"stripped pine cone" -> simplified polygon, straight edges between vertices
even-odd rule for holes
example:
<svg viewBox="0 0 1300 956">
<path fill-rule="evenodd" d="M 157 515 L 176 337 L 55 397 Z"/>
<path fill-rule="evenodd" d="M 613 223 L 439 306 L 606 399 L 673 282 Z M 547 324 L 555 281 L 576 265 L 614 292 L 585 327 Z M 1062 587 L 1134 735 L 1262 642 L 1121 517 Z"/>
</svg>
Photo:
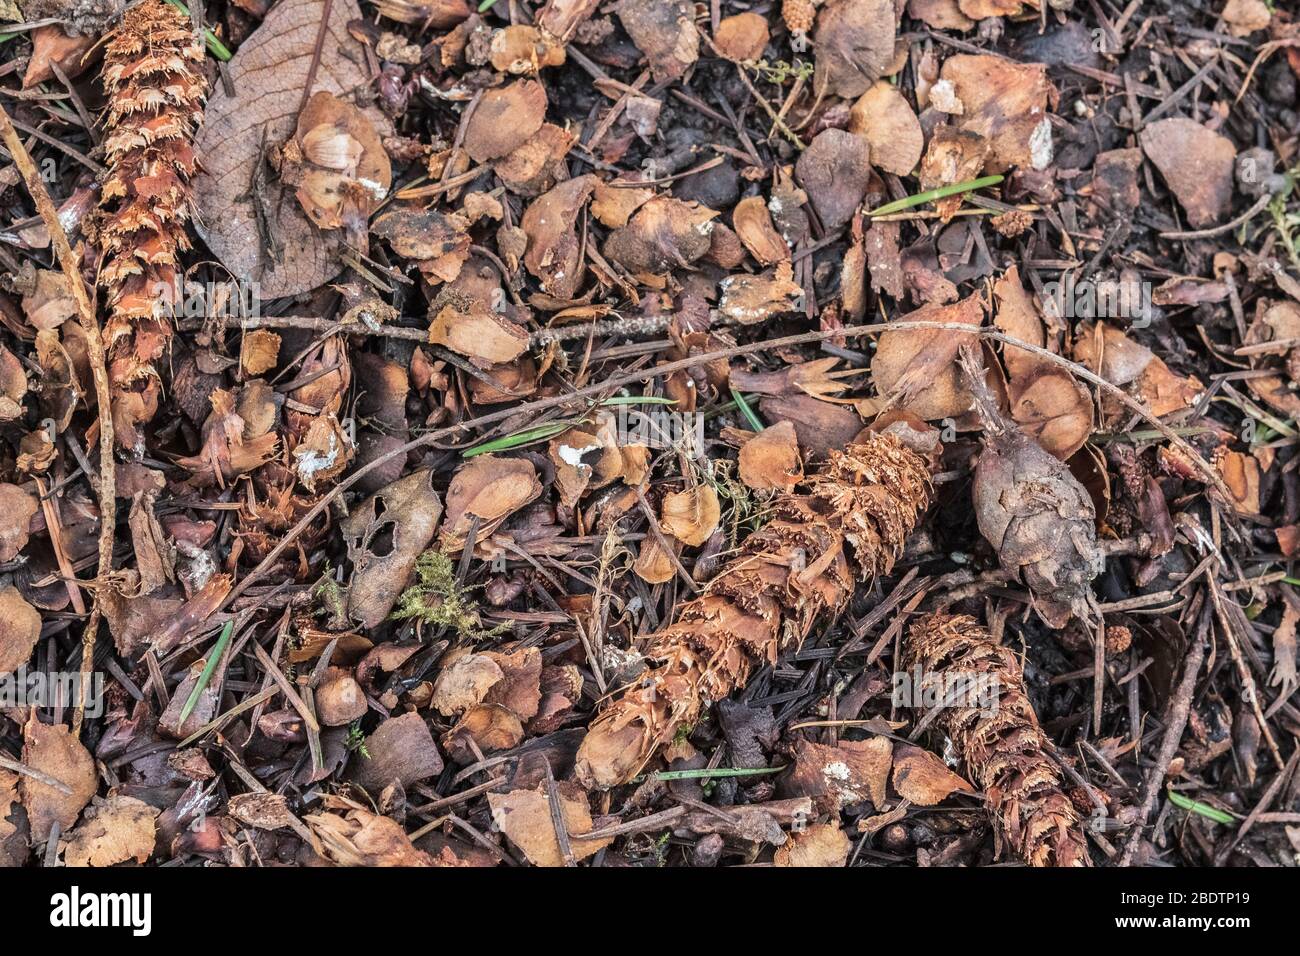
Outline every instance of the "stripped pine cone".
<svg viewBox="0 0 1300 956">
<path fill-rule="evenodd" d="M 843 452 L 832 451 L 827 469 L 805 480 L 806 494 L 783 494 L 772 503 L 773 520 L 747 539 L 739 552 L 698 598 L 682 606 L 677 622 L 655 635 L 645 655 L 656 664 L 593 723 L 577 755 L 576 771 L 583 785 L 607 788 L 629 781 L 660 747 L 697 721 L 703 707 L 744 686 L 754 666 L 776 662 L 780 649 L 799 646 L 815 625 L 833 620 L 849 604 L 856 576 L 865 579 L 890 571 L 931 494 L 925 462 L 891 435 L 869 435 Z"/>
<path fill-rule="evenodd" d="M 138 428 L 156 413 L 159 387 L 154 362 L 161 357 L 172 332 L 166 315 L 177 298 L 179 257 L 190 246 L 185 230 L 191 203 L 191 180 L 198 166 L 191 140 L 200 121 L 207 82 L 198 70 L 205 52 L 187 16 L 162 0 L 143 0 L 129 9 L 106 45 L 103 77 L 108 99 L 105 146 L 108 169 L 100 198 L 106 214 L 98 236 L 104 258 L 100 279 L 108 292 L 109 317 L 104 327 L 115 429 L 120 445 L 135 450 L 143 441 Z"/>
<path fill-rule="evenodd" d="M 1090 866 L 1079 814 L 1063 787 L 1062 771 L 1051 755 L 1052 743 L 1041 728 L 1026 693 L 1021 668 L 1014 651 L 994 642 L 987 631 L 969 616 L 936 614 L 919 619 L 911 628 L 903 653 L 903 666 L 927 675 L 961 677 L 968 686 L 976 682 L 993 688 L 993 706 L 943 706 L 934 723 L 949 736 L 969 775 L 983 790 L 998 827 L 1020 858 L 1030 866 Z"/>
</svg>

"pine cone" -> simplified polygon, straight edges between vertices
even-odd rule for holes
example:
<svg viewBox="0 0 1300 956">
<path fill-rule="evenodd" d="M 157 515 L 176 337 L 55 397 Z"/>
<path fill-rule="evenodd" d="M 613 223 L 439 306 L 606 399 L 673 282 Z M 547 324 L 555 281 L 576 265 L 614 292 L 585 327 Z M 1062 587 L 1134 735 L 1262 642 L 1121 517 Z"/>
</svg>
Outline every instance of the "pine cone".
<svg viewBox="0 0 1300 956">
<path fill-rule="evenodd" d="M 945 706 L 934 723 L 949 736 L 971 779 L 983 789 L 1000 830 L 1020 858 L 1029 866 L 1089 866 L 1090 862 L 1078 812 L 1063 787 L 1061 770 L 1050 754 L 1052 743 L 1040 726 L 1025 690 L 1021 668 L 1012 650 L 994 643 L 987 631 L 971 617 L 936 614 L 921 618 L 912 626 L 903 651 L 903 666 L 910 672 L 915 668 L 928 677 L 959 676 L 968 684 L 978 680 L 995 688 L 996 702 L 992 707 Z"/>
<path fill-rule="evenodd" d="M 661 746 L 695 723 L 704 707 L 744 686 L 756 664 L 775 663 L 780 649 L 799 646 L 815 625 L 833 620 L 850 601 L 856 576 L 866 579 L 889 571 L 930 497 L 929 476 L 923 461 L 891 435 L 870 435 L 844 452 L 832 451 L 827 470 L 806 480 L 807 493 L 780 495 L 772 505 L 773 519 L 744 543 L 737 558 L 730 562 L 699 597 L 683 606 L 676 622 L 655 636 L 646 654 L 655 664 L 639 684 L 631 687 L 593 723 L 578 753 L 576 771 L 584 785 L 608 788 L 629 781 Z M 844 543 L 853 545 L 852 560 Z"/>
<path fill-rule="evenodd" d="M 139 428 L 157 409 L 158 383 L 153 364 L 162 354 L 172 333 L 164 311 L 175 302 L 180 253 L 190 248 L 184 225 L 190 214 L 191 179 L 198 167 L 191 140 L 200 121 L 207 82 L 198 70 L 205 51 L 186 15 L 161 0 L 144 0 L 128 10 L 106 46 L 103 78 L 108 97 L 105 147 L 108 169 L 100 199 L 106 215 L 99 235 L 104 261 L 100 279 L 108 292 L 109 318 L 103 328 L 113 395 L 113 415 L 119 443 L 131 449 L 142 443 Z"/>
</svg>

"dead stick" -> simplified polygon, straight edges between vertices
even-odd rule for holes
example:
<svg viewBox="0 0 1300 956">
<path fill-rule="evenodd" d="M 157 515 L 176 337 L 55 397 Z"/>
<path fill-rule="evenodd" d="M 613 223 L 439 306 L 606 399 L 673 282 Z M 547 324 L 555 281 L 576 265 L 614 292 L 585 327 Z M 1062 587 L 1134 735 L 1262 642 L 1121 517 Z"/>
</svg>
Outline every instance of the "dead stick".
<svg viewBox="0 0 1300 956">
<path fill-rule="evenodd" d="M 73 734 L 79 734 L 84 717 L 99 621 L 102 615 L 101 601 L 112 566 L 116 517 L 115 470 L 113 454 L 114 434 L 111 413 L 111 400 L 102 339 L 93 304 L 85 288 L 78 265 L 54 205 L 34 164 L 5 109 L 0 105 L 0 132 L 45 225 L 78 310 L 79 320 L 87 337 L 87 356 L 91 367 L 98 405 L 100 468 L 98 492 L 101 528 L 99 538 L 97 575 L 93 605 L 83 633 L 80 687 L 73 717 Z"/>
</svg>

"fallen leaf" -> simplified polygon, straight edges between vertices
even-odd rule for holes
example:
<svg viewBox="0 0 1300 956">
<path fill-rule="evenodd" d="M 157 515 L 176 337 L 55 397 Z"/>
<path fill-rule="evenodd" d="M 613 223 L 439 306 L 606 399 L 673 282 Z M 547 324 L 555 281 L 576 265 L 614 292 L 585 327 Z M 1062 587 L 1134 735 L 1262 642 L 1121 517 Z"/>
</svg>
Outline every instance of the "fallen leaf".
<svg viewBox="0 0 1300 956">
<path fill-rule="evenodd" d="M 469 358 L 483 369 L 498 364 L 511 362 L 528 350 L 529 334 L 520 326 L 492 312 L 477 312 L 469 314 L 460 311 L 451 304 L 442 308 L 432 320 L 429 331 L 429 341 L 446 347 Z"/>
<path fill-rule="evenodd" d="M 795 429 L 791 422 L 785 421 L 766 428 L 747 441 L 739 450 L 738 476 L 749 487 L 756 490 L 772 490 L 789 491 L 803 478 L 803 472 Z"/>
<path fill-rule="evenodd" d="M 856 101 L 851 110 L 848 131 L 866 139 L 870 147 L 871 165 L 900 176 L 910 175 L 920 160 L 924 147 L 924 135 L 919 120 L 907 101 L 895 86 L 886 81 L 878 81 Z"/>
<path fill-rule="evenodd" d="M 963 778 L 949 770 L 941 759 L 930 752 L 914 746 L 901 745 L 895 750 L 893 768 L 893 786 L 902 797 L 919 806 L 933 806 L 940 803 L 955 791 L 973 791 L 972 786 Z"/>
<path fill-rule="evenodd" d="M 488 800 L 494 823 L 534 866 L 559 867 L 566 864 L 556 832 L 546 787 L 544 783 L 535 790 L 515 790 L 504 794 L 488 793 Z M 579 790 L 574 794 L 561 785 L 557 797 L 575 862 L 585 859 L 611 843 L 612 839 L 592 840 L 576 840 L 573 836 L 588 833 L 594 828 L 585 796 Z"/>
<path fill-rule="evenodd" d="M 869 161 L 871 153 L 869 139 L 843 130 L 829 129 L 820 132 L 796 162 L 796 176 L 826 228 L 835 229 L 848 222 L 864 198 L 873 174 Z"/>
<path fill-rule="evenodd" d="M 277 365 L 281 340 L 280 335 L 269 330 L 258 329 L 247 332 L 242 336 L 240 362 L 244 374 L 250 377 L 256 377 L 273 369 Z"/>
<path fill-rule="evenodd" d="M 721 515 L 720 506 L 717 495 L 711 486 L 702 484 L 681 492 L 671 493 L 665 496 L 661 505 L 661 529 L 689 546 L 701 546 L 718 527 Z"/>
<path fill-rule="evenodd" d="M 775 230 L 766 203 L 759 195 L 741 200 L 733 209 L 732 220 L 735 233 L 747 250 L 761 265 L 769 266 L 791 258 L 790 247 Z"/>
<path fill-rule="evenodd" d="M 668 196 L 657 196 L 639 208 L 625 227 L 613 231 L 606 240 L 603 250 L 605 256 L 634 274 L 651 274 L 670 269 L 687 267 L 709 251 L 713 221 L 718 213 L 694 202 L 685 202 Z"/>
<path fill-rule="evenodd" d="M 86 811 L 84 819 L 59 844 L 67 867 L 98 867 L 111 866 L 131 860 L 139 864 L 145 863 L 154 850 L 156 834 L 155 820 L 159 811 L 140 800 L 129 796 L 113 795 L 104 800 L 96 799 L 94 805 Z"/>
<path fill-rule="evenodd" d="M 699 36 L 694 23 L 694 5 L 688 0 L 620 0 L 616 7 L 618 17 L 637 48 L 646 56 L 653 78 L 657 83 L 680 79 L 691 64 L 695 63 L 699 55 Z"/>
<path fill-rule="evenodd" d="M 846 865 L 852 846 L 851 841 L 837 823 L 811 824 L 802 830 L 791 833 L 789 841 L 776 849 L 772 863 L 778 867 L 842 867 Z"/>
<path fill-rule="evenodd" d="M 418 712 L 410 712 L 384 720 L 367 738 L 364 746 L 369 756 L 354 755 L 347 777 L 371 794 L 377 796 L 382 789 L 397 779 L 404 789 L 442 772 L 444 765 L 427 724 Z"/>
<path fill-rule="evenodd" d="M 14 586 L 6 585 L 0 592 L 0 676 L 16 671 L 30 660 L 40 636 L 41 626 L 41 615 L 22 595 Z"/>
<path fill-rule="evenodd" d="M 1041 447 L 1062 461 L 1068 460 L 1090 438 L 1094 423 L 1093 401 L 1087 389 L 1063 369 L 1045 368 L 1027 377 L 1015 380 L 1010 384 L 1011 416 Z"/>
<path fill-rule="evenodd" d="M 798 300 L 803 293 L 802 287 L 793 281 L 793 270 L 790 261 L 781 261 L 775 269 L 760 275 L 740 273 L 727 276 L 719 284 L 721 295 L 718 308 L 721 313 L 741 325 L 757 324 L 775 316 L 796 311 Z"/>
<path fill-rule="evenodd" d="M 980 135 L 988 141 L 990 152 L 986 166 L 988 172 L 1004 172 L 1016 165 L 1041 171 L 1051 164 L 1053 158 L 1052 127 L 1046 115 L 1049 104 L 1055 101 L 1056 91 L 1048 79 L 1045 65 L 1035 63 L 1018 63 L 998 56 L 958 54 L 946 59 L 940 73 L 941 80 L 950 81 L 965 109 L 956 121 L 957 128 Z"/>
<path fill-rule="evenodd" d="M 17 485 L 6 483 L 0 483 L 0 562 L 8 562 L 14 560 L 28 543 L 31 520 L 39 508 L 37 499 Z"/>
<path fill-rule="evenodd" d="M 533 79 L 521 79 L 500 88 L 489 90 L 484 93 L 466 125 L 463 146 L 470 157 L 479 163 L 504 157 L 522 145 L 540 129 L 545 119 L 547 96 L 542 84 Z"/>
<path fill-rule="evenodd" d="M 813 89 L 818 96 L 832 95 L 847 99 L 859 98 L 877 80 L 882 77 L 893 60 L 897 23 L 894 0 L 828 0 L 818 14 L 813 38 L 816 55 Z"/>
<path fill-rule="evenodd" d="M 581 242 L 576 229 L 579 215 L 598 182 L 595 176 L 585 175 L 565 181 L 536 199 L 523 214 L 520 225 L 529 241 L 523 261 L 529 272 L 540 280 L 544 291 L 559 299 L 571 299 L 580 287 L 583 274 Z"/>
<path fill-rule="evenodd" d="M 1212 226 L 1228 213 L 1232 201 L 1236 150 L 1228 138 L 1190 119 L 1175 117 L 1156 121 L 1144 127 L 1138 137 L 1143 152 L 1161 173 L 1170 190 L 1186 212 L 1189 224 L 1197 228 Z"/>
<path fill-rule="evenodd" d="M 520 458 L 505 458 L 484 454 L 475 457 L 457 471 L 450 484 L 446 498 L 446 518 L 439 536 L 440 545 L 449 553 L 457 553 L 465 546 L 473 518 L 479 518 L 477 542 L 489 537 L 505 519 L 538 497 L 543 492 L 534 467 L 528 460 Z"/>
<path fill-rule="evenodd" d="M 963 343 L 974 341 L 974 336 L 948 330 L 889 330 L 882 334 L 871 366 L 872 376 L 881 395 L 926 420 L 961 416 L 971 409 L 972 398 L 962 382 L 956 363 L 957 351 Z M 984 303 L 981 295 L 977 293 L 957 303 L 945 306 L 927 305 L 902 317 L 902 321 L 924 321 L 979 326 L 984 319 Z"/>
<path fill-rule="evenodd" d="M 24 726 L 23 763 L 71 789 L 65 793 L 26 774 L 20 775 L 19 790 L 28 816 L 33 841 L 39 843 L 47 841 L 55 823 L 64 833 L 71 828 L 96 791 L 98 781 L 92 756 L 66 726 L 41 724 L 33 713 Z"/>
<path fill-rule="evenodd" d="M 789 774 L 781 783 L 780 791 L 783 795 L 812 797 L 821 805 L 829 802 L 828 810 L 836 812 L 845 807 L 869 801 L 876 807 L 884 806 L 886 798 L 886 787 L 893 758 L 893 745 L 887 737 L 873 736 L 863 741 L 841 741 L 833 747 L 801 739 L 795 746 L 795 763 Z"/>
</svg>

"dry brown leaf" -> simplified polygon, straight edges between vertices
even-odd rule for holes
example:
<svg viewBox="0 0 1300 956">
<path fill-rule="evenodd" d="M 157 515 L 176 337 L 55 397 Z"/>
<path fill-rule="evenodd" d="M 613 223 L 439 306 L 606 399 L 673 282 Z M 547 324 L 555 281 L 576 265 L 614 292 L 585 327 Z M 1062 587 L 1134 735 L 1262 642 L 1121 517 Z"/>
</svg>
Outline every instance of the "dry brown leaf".
<svg viewBox="0 0 1300 956">
<path fill-rule="evenodd" d="M 39 26 L 31 32 L 32 50 L 22 82 L 22 89 L 27 90 L 39 84 L 55 78 L 53 65 L 57 64 L 67 77 L 73 78 L 84 72 L 89 65 L 85 58 L 96 42 L 96 36 L 89 33 L 82 35 L 69 35 L 62 24 Z"/>
<path fill-rule="evenodd" d="M 958 54 L 946 59 L 939 76 L 950 83 L 965 109 L 956 120 L 957 128 L 983 136 L 989 142 L 990 154 L 986 165 L 989 172 L 1004 172 L 1015 165 L 1040 170 L 1047 168 L 1053 160 L 1051 123 L 1046 114 L 1049 104 L 1055 101 L 1056 91 L 1048 79 L 1045 65 L 1033 63 L 1018 63 L 998 56 Z"/>
<path fill-rule="evenodd" d="M 832 95 L 847 99 L 857 98 L 867 91 L 873 83 L 884 75 L 894 59 L 897 24 L 894 0 L 828 0 L 818 13 L 813 39 L 816 52 L 814 90 L 818 96 Z"/>
<path fill-rule="evenodd" d="M 354 571 L 348 593 L 348 615 L 364 627 L 377 627 L 387 616 L 410 579 L 419 555 L 428 547 L 442 512 L 441 502 L 432 487 L 430 470 L 423 469 L 396 481 L 358 505 L 340 525 Z"/>
<path fill-rule="evenodd" d="M 492 655 L 479 653 L 461 653 L 442 668 L 434 684 L 430 705 L 447 717 L 457 716 L 475 705 L 481 703 L 489 690 L 504 678 L 504 672 Z"/>
<path fill-rule="evenodd" d="M 490 60 L 494 68 L 499 71 L 514 74 L 537 74 L 542 68 L 562 65 L 566 58 L 564 47 L 531 25 L 515 24 L 493 33 L 490 48 Z"/>
<path fill-rule="evenodd" d="M 744 199 L 736 205 L 732 213 L 734 231 L 749 252 L 761 265 L 768 266 L 790 259 L 791 253 L 788 245 L 775 230 L 766 203 L 759 195 Z"/>
<path fill-rule="evenodd" d="M 796 162 L 796 174 L 799 184 L 807 193 L 818 215 L 827 229 L 835 229 L 848 222 L 864 198 L 873 174 L 870 166 L 871 150 L 868 138 L 840 129 L 828 129 L 820 132 Z"/>
<path fill-rule="evenodd" d="M 920 20 L 933 29 L 966 31 L 976 26 L 976 21 L 964 14 L 958 4 L 958 0 L 908 0 L 907 12 L 910 17 Z"/>
<path fill-rule="evenodd" d="M 634 274 L 650 274 L 688 266 L 709 251 L 716 212 L 695 202 L 685 202 L 668 196 L 657 196 L 640 207 L 624 227 L 613 231 L 606 240 L 603 250 L 605 256 Z"/>
<path fill-rule="evenodd" d="M 721 313 L 741 325 L 757 324 L 778 315 L 795 311 L 799 298 L 803 293 L 802 287 L 793 280 L 793 270 L 790 261 L 782 261 L 772 270 L 761 275 L 735 274 L 727 276 L 719 284 L 721 295 L 718 307 Z"/>
<path fill-rule="evenodd" d="M 1011 336 L 1032 345 L 1043 347 L 1047 344 L 1044 324 L 1031 298 L 1024 288 L 1019 276 L 1018 266 L 1013 265 L 993 283 L 993 292 L 996 308 L 992 321 L 996 327 Z M 1023 348 L 1008 345 L 1003 348 L 1003 359 L 1011 379 L 1024 378 L 1051 364 L 1045 359 Z"/>
<path fill-rule="evenodd" d="M 317 716 L 322 725 L 332 727 L 344 726 L 364 716 L 369 706 L 363 689 L 347 668 L 330 666 L 325 672 L 315 690 L 315 700 Z"/>
<path fill-rule="evenodd" d="M 154 850 L 156 834 L 155 819 L 160 812 L 140 800 L 129 796 L 113 795 L 104 800 L 96 799 L 94 805 L 86 811 L 84 819 L 59 843 L 65 865 L 71 867 L 98 867 L 111 866 L 131 860 L 141 864 L 146 862 Z"/>
<path fill-rule="evenodd" d="M 855 102 L 851 110 L 848 131 L 864 137 L 870 145 L 870 158 L 872 165 L 901 176 L 910 175 L 920 160 L 925 145 L 923 132 L 919 120 L 907 101 L 894 85 L 882 80 L 877 82 Z"/>
<path fill-rule="evenodd" d="M 754 12 L 746 12 L 723 18 L 718 24 L 714 37 L 714 45 L 720 54 L 730 60 L 737 62 L 757 61 L 761 58 L 770 38 L 769 29 L 765 18 Z"/>
<path fill-rule="evenodd" d="M 478 542 L 490 536 L 505 519 L 538 497 L 543 490 L 532 462 L 519 458 L 502 458 L 489 454 L 474 457 L 457 471 L 450 484 L 446 498 L 446 519 L 438 538 L 444 551 L 455 554 L 463 548 L 474 517 L 479 519 Z"/>
<path fill-rule="evenodd" d="M 940 758 L 930 752 L 914 746 L 901 745 L 895 750 L 893 766 L 893 784 L 896 791 L 904 798 L 919 806 L 932 806 L 940 803 L 955 791 L 973 791 L 971 784 L 948 769 Z"/>
<path fill-rule="evenodd" d="M 1229 450 L 1220 445 L 1213 457 L 1213 463 L 1232 495 L 1231 505 L 1238 513 L 1250 515 L 1259 515 L 1261 503 L 1260 494 L 1260 484 L 1261 474 L 1258 460 L 1251 455 Z"/>
<path fill-rule="evenodd" d="M 787 842 L 776 849 L 773 862 L 776 867 L 842 867 L 846 865 L 852 846 L 851 841 L 837 823 L 811 824 L 801 831 L 793 832 Z"/>
<path fill-rule="evenodd" d="M 641 542 L 637 558 L 633 566 L 634 572 L 643 580 L 651 584 L 663 584 L 675 577 L 677 565 L 673 560 L 673 556 L 665 552 L 654 535 L 647 535 Z"/>
<path fill-rule="evenodd" d="M 493 163 L 493 170 L 512 192 L 525 196 L 538 196 L 552 188 L 565 172 L 563 160 L 575 141 L 575 135 L 551 123 L 544 123 L 538 132 L 509 154 Z"/>
<path fill-rule="evenodd" d="M 1094 424 L 1093 402 L 1088 390 L 1064 369 L 1043 368 L 1027 377 L 1015 380 L 1010 384 L 1011 416 L 1041 447 L 1062 461 L 1068 460 L 1090 437 Z"/>
<path fill-rule="evenodd" d="M 745 443 L 739 451 L 738 473 L 743 483 L 754 490 L 770 490 L 789 491 L 803 478 L 803 472 L 795 429 L 791 422 L 785 421 L 765 428 Z"/>
<path fill-rule="evenodd" d="M 621 228 L 627 224 L 632 214 L 655 195 L 654 187 L 639 187 L 626 184 L 635 180 L 617 179 L 609 183 L 599 180 L 595 186 L 591 207 L 591 213 L 601 224 L 611 229 Z"/>
<path fill-rule="evenodd" d="M 442 742 L 450 758 L 460 764 L 470 764 L 478 759 L 476 752 L 485 753 L 510 749 L 519 745 L 525 736 L 521 720 L 505 706 L 483 703 L 470 708 L 452 728 L 443 735 Z M 472 740 L 474 747 L 468 746 Z"/>
<path fill-rule="evenodd" d="M 444 346 L 471 359 L 474 364 L 484 368 L 498 364 L 512 362 L 528 349 L 529 334 L 519 325 L 491 312 L 463 313 L 451 304 L 442 308 L 432 320 L 429 331 L 429 342 Z"/>
<path fill-rule="evenodd" d="M 40 637 L 41 625 L 41 614 L 29 603 L 15 587 L 7 585 L 0 592 L 0 675 L 8 674 L 17 670 L 29 661 Z"/>
<path fill-rule="evenodd" d="M 268 172 L 262 189 L 249 188 L 264 157 L 264 146 L 276 146 L 286 141 L 297 127 L 300 94 L 315 63 L 315 90 L 345 97 L 371 83 L 362 46 L 350 35 L 346 24 L 362 16 L 355 0 L 333 0 L 329 5 L 329 36 L 318 63 L 312 55 L 319 25 L 326 11 L 326 0 L 282 0 L 271 7 L 262 23 L 240 46 L 226 68 L 236 95 L 228 96 L 222 83 L 215 84 L 194 146 L 204 165 L 195 180 L 196 205 L 205 215 L 195 225 L 213 252 L 236 277 L 259 282 L 259 295 L 265 299 L 311 291 L 341 272 L 342 231 L 321 231 L 308 219 L 292 196 L 293 190 Z M 259 204 L 268 211 L 269 227 L 275 250 L 267 249 L 258 228 Z M 391 123 L 375 108 L 362 110 L 382 136 L 391 131 Z"/>
<path fill-rule="evenodd" d="M 1195 228 L 1212 226 L 1228 213 L 1232 201 L 1236 150 L 1230 139 L 1192 120 L 1181 116 L 1156 121 L 1144 127 L 1139 136 L 1139 142 L 1145 155 L 1161 173 L 1170 190 L 1186 212 L 1188 221 Z"/>
<path fill-rule="evenodd" d="M 828 810 L 837 811 L 844 807 L 869 801 L 876 807 L 884 806 L 886 798 L 886 787 L 893 758 L 893 745 L 887 737 L 873 736 L 864 741 L 841 741 L 834 747 L 802 740 L 795 746 L 795 765 L 781 787 L 782 795 L 813 797 L 820 804 L 829 803 Z"/>
<path fill-rule="evenodd" d="M 485 92 L 466 124 L 463 147 L 476 163 L 503 158 L 521 146 L 539 131 L 545 119 L 547 96 L 543 84 L 531 79 L 520 79 L 504 87 Z"/>
<path fill-rule="evenodd" d="M 524 855 L 534 866 L 551 867 L 564 866 L 566 862 L 556 833 L 546 783 L 533 790 L 515 790 L 505 794 L 489 793 L 488 798 L 494 824 Z M 579 790 L 559 785 L 557 797 L 562 818 L 567 831 L 574 860 L 579 861 L 591 856 L 610 843 L 612 839 L 592 840 L 579 840 L 572 837 L 590 832 L 593 825 L 585 794 Z"/>
<path fill-rule="evenodd" d="M 401 826 L 391 819 L 350 804 L 345 817 L 334 813 L 311 814 L 303 819 L 321 842 L 326 858 L 337 865 L 346 866 L 424 867 L 437 865 L 429 855 L 415 848 Z"/>
<path fill-rule="evenodd" d="M 25 774 L 20 776 L 19 789 L 29 820 L 33 842 L 44 842 L 49 838 L 52 827 L 57 823 L 62 832 L 70 829 L 97 790 L 97 777 L 92 756 L 66 726 L 41 724 L 33 714 L 24 726 L 23 763 L 70 788 L 68 794 Z"/>
<path fill-rule="evenodd" d="M 716 493 L 711 486 L 702 484 L 681 492 L 671 493 L 665 496 L 661 505 L 661 529 L 689 546 L 701 546 L 717 528 L 721 517 L 720 504 Z"/>
<path fill-rule="evenodd" d="M 580 213 L 599 181 L 592 174 L 566 180 L 536 199 L 523 214 L 520 225 L 529 240 L 523 262 L 530 273 L 539 279 L 543 290 L 558 299 L 571 299 L 580 287 L 583 273 L 581 242 L 576 228 Z"/>
<path fill-rule="evenodd" d="M 244 374 L 250 377 L 257 377 L 273 369 L 278 361 L 281 339 L 280 335 L 269 330 L 258 329 L 246 332 L 242 337 L 240 361 Z"/>
<path fill-rule="evenodd" d="M 227 805 L 227 811 L 231 817 L 246 826 L 264 830 L 274 830 L 293 826 L 295 822 L 293 815 L 289 809 L 287 799 L 284 795 L 267 792 L 249 792 L 232 796 Z"/>
<path fill-rule="evenodd" d="M 963 415 L 972 407 L 970 393 L 962 383 L 955 359 L 960 345 L 974 341 L 974 336 L 948 330 L 891 330 L 881 334 L 871 368 L 879 393 L 927 421 Z M 984 301 L 979 293 L 947 306 L 927 305 L 902 317 L 902 321 L 924 321 L 979 326 L 984 319 Z"/>
<path fill-rule="evenodd" d="M 405 788 L 442 772 L 444 765 L 427 724 L 417 711 L 385 719 L 366 739 L 366 752 L 370 756 L 352 760 L 347 777 L 371 794 L 376 795 L 395 780 Z"/>
<path fill-rule="evenodd" d="M 653 78 L 657 83 L 680 79 L 690 65 L 697 61 L 699 54 L 699 36 L 694 23 L 694 5 L 688 0 L 620 0 L 616 7 L 618 17 L 637 48 L 646 56 Z"/>
<path fill-rule="evenodd" d="M 11 562 L 28 543 L 31 520 L 39 507 L 37 499 L 17 485 L 6 483 L 0 483 L 0 562 Z"/>
</svg>

